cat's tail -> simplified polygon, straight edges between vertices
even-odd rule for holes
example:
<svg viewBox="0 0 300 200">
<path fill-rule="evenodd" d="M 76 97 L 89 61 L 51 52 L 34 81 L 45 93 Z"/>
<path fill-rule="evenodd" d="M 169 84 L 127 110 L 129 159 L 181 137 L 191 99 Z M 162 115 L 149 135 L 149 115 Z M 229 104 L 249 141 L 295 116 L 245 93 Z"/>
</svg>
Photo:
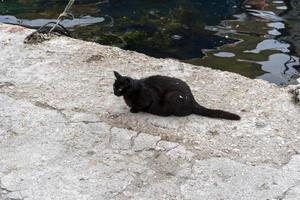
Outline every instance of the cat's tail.
<svg viewBox="0 0 300 200">
<path fill-rule="evenodd" d="M 240 116 L 226 111 L 210 109 L 204 107 L 200 105 L 195 101 L 193 107 L 193 111 L 192 109 L 193 114 L 202 115 L 200 116 L 205 116 L 213 118 L 219 118 L 231 120 L 240 120 L 241 118 Z"/>
</svg>

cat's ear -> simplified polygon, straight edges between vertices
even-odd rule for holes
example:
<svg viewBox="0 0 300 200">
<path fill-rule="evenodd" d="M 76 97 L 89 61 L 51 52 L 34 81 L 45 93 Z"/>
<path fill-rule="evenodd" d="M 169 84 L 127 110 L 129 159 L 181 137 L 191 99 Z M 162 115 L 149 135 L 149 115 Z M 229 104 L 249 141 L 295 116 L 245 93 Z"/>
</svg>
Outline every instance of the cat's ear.
<svg viewBox="0 0 300 200">
<path fill-rule="evenodd" d="M 117 79 L 121 78 L 122 76 L 116 71 L 114 71 L 114 74 Z"/>
</svg>

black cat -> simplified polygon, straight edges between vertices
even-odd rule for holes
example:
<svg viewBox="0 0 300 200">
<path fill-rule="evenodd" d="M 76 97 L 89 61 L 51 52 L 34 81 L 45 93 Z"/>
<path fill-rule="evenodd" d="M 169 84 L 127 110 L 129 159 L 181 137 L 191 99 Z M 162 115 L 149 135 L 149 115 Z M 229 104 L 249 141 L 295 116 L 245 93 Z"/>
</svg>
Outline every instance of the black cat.
<svg viewBox="0 0 300 200">
<path fill-rule="evenodd" d="M 136 113 L 140 111 L 162 116 L 168 116 L 172 115 L 179 116 L 186 116 L 191 114 L 195 114 L 215 118 L 220 118 L 232 120 L 240 120 L 240 116 L 225 111 L 208 109 L 200 105 L 196 102 L 188 85 L 183 81 L 179 79 L 160 75 L 152 76 L 139 80 L 124 76 L 121 76 L 118 72 L 114 71 L 114 74 L 116 78 L 114 85 L 114 94 L 117 96 L 123 96 L 126 103 L 130 108 L 131 113 Z"/>
</svg>

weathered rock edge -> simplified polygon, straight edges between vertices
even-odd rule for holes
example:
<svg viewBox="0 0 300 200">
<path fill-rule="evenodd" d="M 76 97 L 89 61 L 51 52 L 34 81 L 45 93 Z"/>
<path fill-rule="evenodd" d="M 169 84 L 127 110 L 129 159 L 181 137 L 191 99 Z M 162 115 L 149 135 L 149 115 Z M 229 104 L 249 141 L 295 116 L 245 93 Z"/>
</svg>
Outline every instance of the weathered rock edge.
<svg viewBox="0 0 300 200">
<path fill-rule="evenodd" d="M 138 53 L 67 38 L 55 38 L 38 45 L 25 45 L 22 40 L 32 31 L 18 26 L 0 25 L 0 185 L 0 199 L 92 199 L 243 199 L 300 199 L 300 193 L 300 150 L 299 107 L 292 100 L 292 95 L 287 88 L 281 88 L 260 80 L 253 80 L 234 74 L 186 64 L 170 59 L 156 59 Z M 164 118 L 141 113 L 131 115 L 123 101 L 112 94 L 113 69 L 137 78 L 155 74 L 169 75 L 178 77 L 189 83 L 198 101 L 209 107 L 224 109 L 241 114 L 242 120 L 238 122 L 211 119 L 198 116 Z"/>
</svg>

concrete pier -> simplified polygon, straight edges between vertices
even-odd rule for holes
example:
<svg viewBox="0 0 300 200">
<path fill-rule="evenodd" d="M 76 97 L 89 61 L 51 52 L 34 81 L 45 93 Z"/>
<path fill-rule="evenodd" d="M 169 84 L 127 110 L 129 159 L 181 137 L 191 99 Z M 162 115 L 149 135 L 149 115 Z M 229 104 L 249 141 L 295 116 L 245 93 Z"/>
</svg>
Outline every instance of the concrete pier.
<svg viewBox="0 0 300 200">
<path fill-rule="evenodd" d="M 281 88 L 261 80 L 252 80 L 235 74 L 187 64 L 171 59 L 157 59 L 138 53 L 64 37 L 56 37 L 39 44 L 23 44 L 24 39 L 32 30 L 10 25 L 0 25 L 0 199 L 7 200 L 112 200 L 153 200 L 262 200 L 271 199 L 300 200 L 300 106 L 294 102 L 293 97 L 288 88 Z M 175 117 L 164 118 L 143 113 L 131 114 L 122 99 L 113 95 L 112 86 L 114 80 L 113 69 L 123 74 L 138 78 L 156 74 L 174 76 L 184 80 L 189 84 L 198 102 L 207 107 L 227 110 L 241 115 L 242 121 L 233 121 L 214 119 L 193 115 L 181 118 Z"/>
</svg>

